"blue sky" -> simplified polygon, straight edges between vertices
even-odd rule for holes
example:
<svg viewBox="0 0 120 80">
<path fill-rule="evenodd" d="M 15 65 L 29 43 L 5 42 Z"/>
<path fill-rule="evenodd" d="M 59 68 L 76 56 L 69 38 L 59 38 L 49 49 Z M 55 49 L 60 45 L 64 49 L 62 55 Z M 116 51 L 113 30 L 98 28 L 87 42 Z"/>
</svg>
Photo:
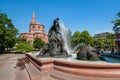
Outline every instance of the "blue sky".
<svg viewBox="0 0 120 80">
<path fill-rule="evenodd" d="M 20 33 L 23 32 L 28 32 L 32 14 L 33 10 L 35 13 L 37 22 L 38 22 L 45 25 L 45 30 L 47 33 L 52 24 L 53 20 L 57 17 L 59 17 L 61 22 L 63 21 L 71 31 L 73 34 L 75 31 L 79 31 L 81 32 L 84 30 L 88 30 L 89 32 L 92 36 L 97 33 L 106 32 L 113 32 L 112 30 L 113 24 L 110 22 L 115 19 L 116 19 L 116 15 L 120 10 L 120 0 L 0 0 L 0 8 L 1 12 L 5 12 L 12 21 L 14 25 L 19 31 Z"/>
</svg>

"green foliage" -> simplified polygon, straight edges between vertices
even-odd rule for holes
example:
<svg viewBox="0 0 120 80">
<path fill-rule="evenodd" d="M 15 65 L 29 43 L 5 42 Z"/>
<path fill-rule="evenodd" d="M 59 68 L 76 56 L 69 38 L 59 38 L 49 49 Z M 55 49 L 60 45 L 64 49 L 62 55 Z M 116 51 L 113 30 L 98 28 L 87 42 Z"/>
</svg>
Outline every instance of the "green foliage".
<svg viewBox="0 0 120 80">
<path fill-rule="evenodd" d="M 81 32 L 77 31 L 73 34 L 72 39 L 72 44 L 71 44 L 73 47 L 80 43 L 80 33 Z"/>
<path fill-rule="evenodd" d="M 26 38 L 22 38 L 21 40 L 20 38 L 20 42 L 27 43 L 27 42 Z"/>
<path fill-rule="evenodd" d="M 88 31 L 84 30 L 85 31 L 81 32 L 80 38 L 80 42 L 83 43 L 88 44 L 92 44 L 92 40 L 91 42 L 92 38 Z"/>
<path fill-rule="evenodd" d="M 84 43 L 88 45 L 90 44 L 92 46 L 101 48 L 105 48 L 105 42 L 107 42 L 109 46 L 109 48 L 114 47 L 112 46 L 116 46 L 115 45 L 114 37 L 112 33 L 109 33 L 107 37 L 106 38 L 102 38 L 96 39 L 92 37 L 91 36 L 88 31 L 82 31 L 81 33 L 78 31 L 77 31 L 73 34 L 72 39 L 72 44 L 74 48 L 77 44 L 82 43 Z"/>
<path fill-rule="evenodd" d="M 94 45 L 94 40 L 91 36 L 88 31 L 85 30 L 80 33 L 79 31 L 77 31 L 75 32 L 72 37 L 72 45 L 75 46 L 80 43 L 84 43 L 88 45 L 88 44 L 93 45 Z"/>
<path fill-rule="evenodd" d="M 16 45 L 16 49 L 22 51 L 33 51 L 34 49 L 34 47 L 27 43 L 19 43 Z"/>
<path fill-rule="evenodd" d="M 111 33 L 109 33 L 109 34 L 106 39 L 107 39 L 108 44 L 109 42 L 110 47 L 116 46 L 115 41 L 114 42 L 115 36 Z"/>
<path fill-rule="evenodd" d="M 102 38 L 98 38 L 100 39 L 96 39 L 95 42 L 94 46 L 96 47 L 103 48 L 104 48 L 104 41 L 106 41 Z"/>
<path fill-rule="evenodd" d="M 115 30 L 119 25 L 120 27 L 120 12 L 118 12 L 116 16 L 117 16 L 117 19 L 112 21 L 113 25 L 114 24 L 113 28 L 114 32 Z"/>
<path fill-rule="evenodd" d="M 41 49 L 45 44 L 44 40 L 43 42 L 41 38 L 35 38 L 34 43 L 33 41 L 33 46 L 38 49 Z"/>
<path fill-rule="evenodd" d="M 4 48 L 10 48 L 14 46 L 16 42 L 16 35 L 18 34 L 18 30 L 16 29 L 12 23 L 12 22 L 7 16 L 5 13 L 1 13 L 0 11 L 0 53 L 4 53 L 2 52 L 6 49 Z"/>
<path fill-rule="evenodd" d="M 114 37 L 112 33 L 109 33 L 107 37 L 105 38 L 103 38 L 95 39 L 94 44 L 94 46 L 99 45 L 100 48 L 105 48 L 105 43 L 108 43 L 109 48 L 114 47 L 116 45 L 114 39 Z"/>
</svg>

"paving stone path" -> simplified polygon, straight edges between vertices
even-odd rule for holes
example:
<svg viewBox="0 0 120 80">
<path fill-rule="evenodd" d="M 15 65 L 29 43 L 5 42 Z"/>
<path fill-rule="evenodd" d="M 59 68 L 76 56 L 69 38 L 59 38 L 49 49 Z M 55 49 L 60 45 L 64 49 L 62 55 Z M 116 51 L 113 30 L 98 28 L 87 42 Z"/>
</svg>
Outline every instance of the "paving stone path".
<svg viewBox="0 0 120 80">
<path fill-rule="evenodd" d="M 26 71 L 25 70 L 21 70 L 16 67 L 16 65 L 18 61 L 19 57 L 20 58 L 24 56 L 20 54 L 4 54 L 0 55 L 0 80 L 30 80 L 28 79 L 27 78 L 30 78 L 25 76 L 26 78 L 22 79 L 23 76 L 20 75 L 20 73 L 23 74 L 24 73 L 25 75 Z M 20 78 L 21 79 L 18 78 L 19 76 Z M 18 73 L 19 71 L 19 75 Z"/>
<path fill-rule="evenodd" d="M 65 73 L 55 70 L 54 69 L 47 72 L 41 72 L 37 70 L 35 66 L 32 65 L 34 64 L 29 63 L 31 62 L 25 64 L 24 65 L 23 60 L 26 61 L 23 54 L 4 54 L 0 55 L 0 80 L 120 80 L 119 78 L 111 78 L 113 79 L 109 78 L 108 79 L 106 78 L 95 78 L 91 77 L 77 76 L 70 74 Z"/>
</svg>

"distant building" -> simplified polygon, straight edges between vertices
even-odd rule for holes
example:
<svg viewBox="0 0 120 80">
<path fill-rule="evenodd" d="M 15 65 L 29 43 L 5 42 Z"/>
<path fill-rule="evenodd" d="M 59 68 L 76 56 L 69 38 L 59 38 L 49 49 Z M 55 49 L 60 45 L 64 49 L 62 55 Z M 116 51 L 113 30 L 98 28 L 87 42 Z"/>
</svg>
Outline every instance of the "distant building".
<svg viewBox="0 0 120 80">
<path fill-rule="evenodd" d="M 118 26 L 117 28 L 116 26 L 115 33 L 115 41 L 119 48 L 120 50 L 120 26 Z"/>
<path fill-rule="evenodd" d="M 94 35 L 93 37 L 97 39 L 102 38 L 107 38 L 107 37 L 109 34 L 109 32 L 102 32 L 104 33 L 99 33 Z"/>
<path fill-rule="evenodd" d="M 25 38 L 26 38 L 27 42 L 30 42 L 30 44 L 33 44 L 34 40 L 36 37 L 40 38 L 45 42 L 47 43 L 48 42 L 48 38 L 46 32 L 44 31 L 45 27 L 44 25 L 37 22 L 36 21 L 34 11 L 32 14 L 32 19 L 30 23 L 29 32 L 25 32 L 20 34 L 20 39 Z"/>
</svg>

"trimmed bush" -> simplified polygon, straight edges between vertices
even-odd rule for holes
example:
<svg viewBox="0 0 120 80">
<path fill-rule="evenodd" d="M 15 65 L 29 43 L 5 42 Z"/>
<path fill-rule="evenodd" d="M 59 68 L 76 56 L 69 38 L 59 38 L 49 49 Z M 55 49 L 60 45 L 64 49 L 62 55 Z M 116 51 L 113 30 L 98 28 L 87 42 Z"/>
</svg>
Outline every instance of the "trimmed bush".
<svg viewBox="0 0 120 80">
<path fill-rule="evenodd" d="M 18 43 L 20 44 L 16 45 L 16 49 L 22 51 L 27 51 L 27 52 L 35 50 L 34 49 L 34 47 L 27 43 Z"/>
</svg>

